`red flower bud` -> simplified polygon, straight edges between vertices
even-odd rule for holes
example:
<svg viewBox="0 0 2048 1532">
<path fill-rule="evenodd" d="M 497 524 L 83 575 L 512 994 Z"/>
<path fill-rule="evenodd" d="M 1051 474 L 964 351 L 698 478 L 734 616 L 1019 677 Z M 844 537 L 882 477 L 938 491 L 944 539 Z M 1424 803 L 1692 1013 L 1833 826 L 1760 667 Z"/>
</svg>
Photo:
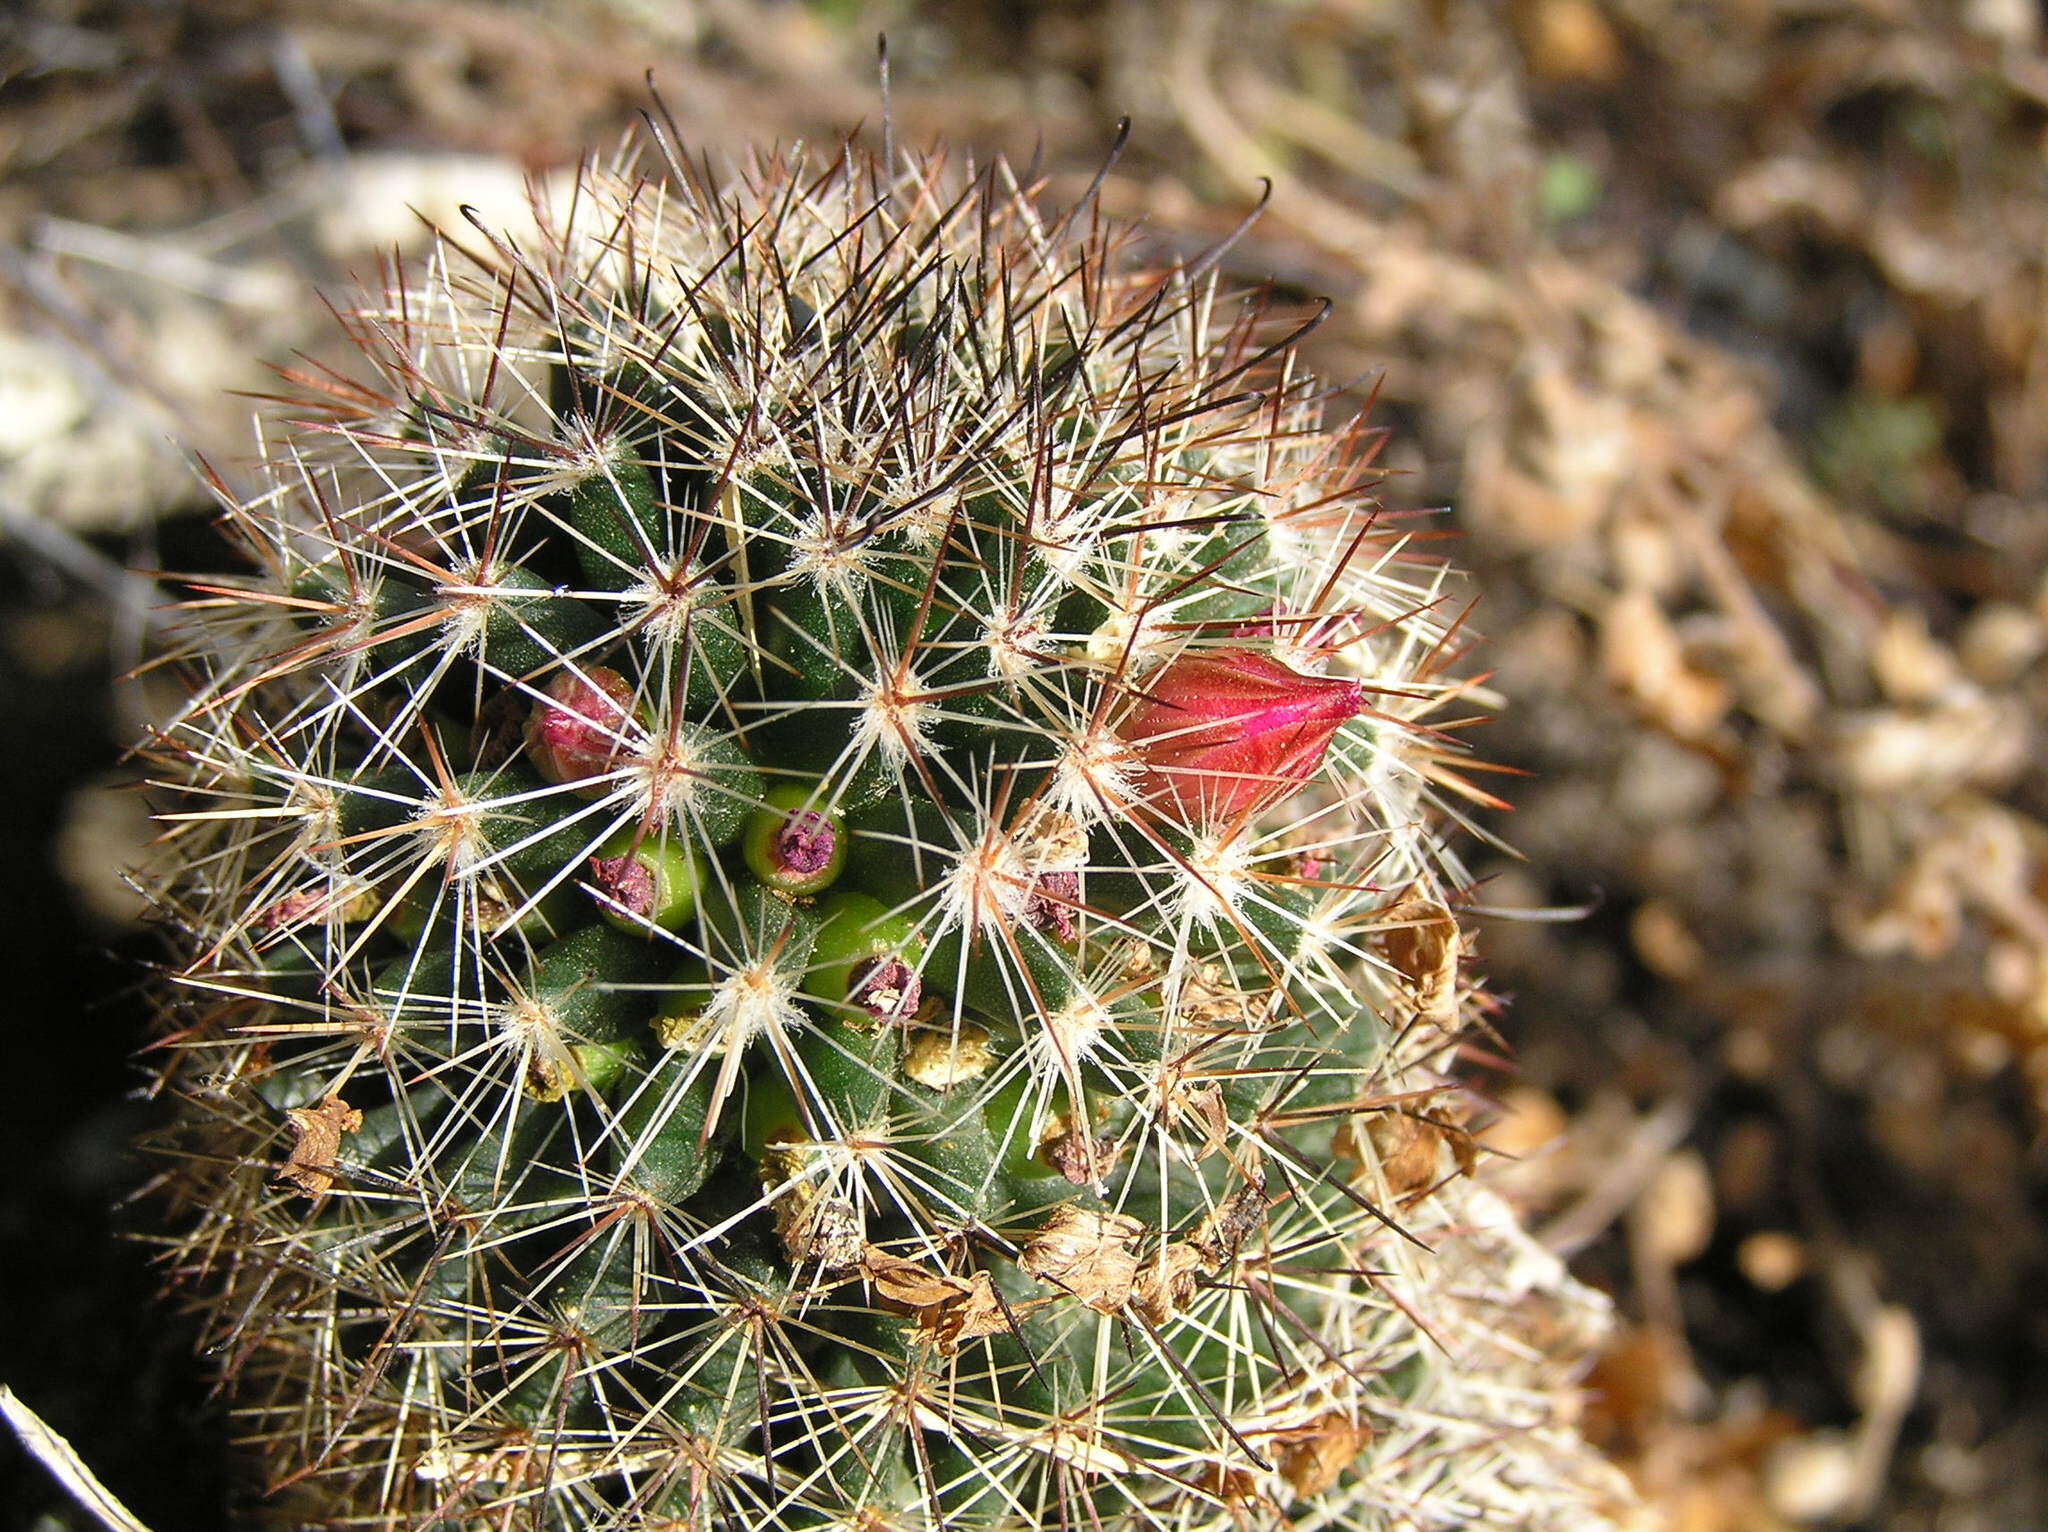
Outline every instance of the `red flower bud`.
<svg viewBox="0 0 2048 1532">
<path fill-rule="evenodd" d="M 1146 801 L 1191 825 L 1222 822 L 1272 805 L 1305 785 L 1321 769 L 1331 738 L 1363 705 L 1361 684 L 1354 680 L 1304 675 L 1263 654 L 1242 648 L 1185 653 L 1137 686 L 1138 699 L 1120 727 L 1121 738 L 1140 749 Z"/>
<path fill-rule="evenodd" d="M 524 733 L 527 755 L 544 778 L 559 785 L 580 782 L 611 770 L 619 756 L 630 748 L 628 738 L 634 723 L 632 686 L 619 672 L 601 666 L 558 673 L 545 689 L 546 700 L 535 702 Z"/>
</svg>

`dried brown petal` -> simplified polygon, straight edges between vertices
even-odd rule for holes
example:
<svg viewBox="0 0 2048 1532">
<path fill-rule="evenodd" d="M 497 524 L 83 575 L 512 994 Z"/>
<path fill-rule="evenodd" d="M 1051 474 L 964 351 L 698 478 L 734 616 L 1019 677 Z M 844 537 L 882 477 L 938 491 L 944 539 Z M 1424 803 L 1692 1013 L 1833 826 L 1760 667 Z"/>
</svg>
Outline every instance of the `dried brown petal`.
<svg viewBox="0 0 2048 1532">
<path fill-rule="evenodd" d="M 558 1102 L 565 1098 L 567 1088 L 561 1068 L 551 1059 L 536 1051 L 528 1059 L 522 1089 L 528 1097 L 545 1104 Z"/>
<path fill-rule="evenodd" d="M 1212 1258 L 1191 1242 L 1175 1242 L 1164 1246 L 1156 1256 L 1144 1262 L 1133 1291 L 1132 1302 L 1137 1311 L 1154 1325 L 1163 1325 L 1189 1303 L 1195 1293 L 1198 1278 L 1209 1268 Z"/>
<path fill-rule="evenodd" d="M 1382 914 L 1381 954 L 1406 983 L 1417 1019 L 1448 1030 L 1456 1025 L 1457 1013 L 1457 985 L 1460 939 L 1455 917 L 1441 904 L 1429 899 L 1411 899 L 1393 906 Z"/>
<path fill-rule="evenodd" d="M 1264 1223 L 1266 1198 L 1262 1182 L 1239 1187 L 1206 1215 L 1189 1241 L 1203 1254 L 1211 1268 L 1234 1260 L 1244 1241 Z"/>
<path fill-rule="evenodd" d="M 1200 1031 L 1235 1033 L 1267 1031 L 1281 1021 L 1283 997 L 1274 987 L 1255 993 L 1237 987 L 1217 964 L 1201 964 L 1187 977 L 1180 990 L 1174 1016 L 1178 1025 Z"/>
<path fill-rule="evenodd" d="M 908 1312 L 945 1302 L 958 1295 L 961 1284 L 958 1278 L 935 1272 L 920 1262 L 870 1248 L 861 1257 L 861 1270 L 872 1285 L 878 1302 L 894 1311 Z"/>
<path fill-rule="evenodd" d="M 1022 1250 L 1017 1265 L 1029 1275 L 1063 1289 L 1097 1311 L 1110 1314 L 1120 1311 L 1129 1299 L 1138 1274 L 1138 1260 L 1132 1248 L 1144 1232 L 1144 1226 L 1132 1217 L 1062 1205 L 1056 1209 Z"/>
<path fill-rule="evenodd" d="M 1368 1119 L 1366 1133 L 1377 1153 L 1380 1172 L 1388 1189 L 1401 1198 L 1434 1186 L 1439 1179 L 1441 1132 L 1429 1121 L 1400 1112 L 1378 1112 Z"/>
<path fill-rule="evenodd" d="M 1362 1450 L 1373 1440 L 1371 1426 L 1347 1420 L 1342 1414 L 1331 1410 L 1307 1424 L 1272 1433 L 1275 1461 L 1282 1476 L 1300 1498 L 1313 1497 L 1330 1488 Z"/>
<path fill-rule="evenodd" d="M 1111 1139 L 1091 1136 L 1079 1128 L 1070 1128 L 1042 1142 L 1038 1158 L 1072 1185 L 1091 1185 L 1106 1178 L 1113 1169 L 1119 1156 L 1118 1145 Z"/>
<path fill-rule="evenodd" d="M 1196 1481 L 1206 1493 L 1230 1506 L 1239 1507 L 1265 1500 L 1259 1493 L 1256 1479 L 1250 1471 L 1215 1463 L 1204 1464 Z"/>
<path fill-rule="evenodd" d="M 285 1115 L 297 1138 L 288 1157 L 277 1173 L 277 1179 L 289 1182 L 307 1196 L 318 1196 L 330 1190 L 336 1180 L 333 1169 L 342 1134 L 357 1132 L 363 1120 L 361 1111 L 346 1104 L 338 1095 L 331 1094 L 315 1107 L 290 1109 Z"/>
<path fill-rule="evenodd" d="M 1212 1083 L 1188 1089 L 1183 1097 L 1188 1117 L 1199 1126 L 1202 1136 L 1202 1145 L 1196 1153 L 1196 1159 L 1203 1159 L 1212 1153 L 1227 1152 L 1228 1134 L 1230 1120 L 1220 1085 Z"/>
<path fill-rule="evenodd" d="M 976 1271 L 965 1277 L 934 1271 L 924 1264 L 870 1248 L 861 1256 L 860 1267 L 872 1286 L 879 1306 L 914 1318 L 920 1333 L 934 1340 L 942 1352 L 951 1354 L 962 1340 L 1005 1331 L 1009 1326 L 986 1271 Z"/>
</svg>

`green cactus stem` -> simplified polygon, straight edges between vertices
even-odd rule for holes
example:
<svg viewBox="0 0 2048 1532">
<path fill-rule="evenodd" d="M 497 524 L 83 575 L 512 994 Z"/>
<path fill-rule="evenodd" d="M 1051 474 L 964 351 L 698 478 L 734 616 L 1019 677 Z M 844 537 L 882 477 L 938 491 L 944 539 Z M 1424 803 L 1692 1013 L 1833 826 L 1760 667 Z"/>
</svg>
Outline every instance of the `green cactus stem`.
<svg viewBox="0 0 2048 1532">
<path fill-rule="evenodd" d="M 158 900 L 182 947 L 164 1009 L 175 1272 L 202 1304 L 279 1521 L 316 1526 L 979 1532 L 1608 1526 L 1627 1500 L 1564 1419 L 1600 1313 L 1474 1184 L 1453 1057 L 1474 996 L 1443 798 L 1473 796 L 1438 715 L 1465 706 L 1439 568 L 1374 501 L 1376 433 L 1339 412 L 1290 357 L 1288 321 L 1193 270 L 1144 271 L 1093 207 L 1043 211 L 1001 165 L 969 178 L 934 158 L 878 163 L 850 147 L 823 165 L 770 160 L 717 187 L 678 162 L 588 171 L 528 242 L 455 240 L 357 321 L 363 380 L 286 411 L 271 478 L 227 508 L 254 572 L 210 584 L 187 629 L 192 698 L 150 747 L 169 817 Z"/>
</svg>

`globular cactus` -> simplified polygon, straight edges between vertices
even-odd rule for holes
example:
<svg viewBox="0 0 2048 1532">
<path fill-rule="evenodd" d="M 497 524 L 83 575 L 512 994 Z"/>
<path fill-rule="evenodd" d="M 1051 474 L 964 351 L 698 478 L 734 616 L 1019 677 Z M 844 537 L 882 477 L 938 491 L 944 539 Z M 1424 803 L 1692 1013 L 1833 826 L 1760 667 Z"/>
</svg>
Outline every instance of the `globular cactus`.
<svg viewBox="0 0 2048 1532">
<path fill-rule="evenodd" d="M 848 150 L 821 166 L 792 156 L 714 186 L 677 159 L 586 173 L 518 240 L 469 229 L 352 323 L 366 374 L 303 373 L 267 459 L 267 487 L 228 506 L 258 573 L 208 583 L 191 610 L 192 701 L 152 744 L 169 827 L 159 904 L 183 941 L 162 1044 L 180 1225 L 167 1259 L 202 1299 L 280 1519 L 304 1525 L 787 1529 L 1597 1526 L 1613 1487 L 1564 1422 L 1565 1384 L 1596 1314 L 1477 1189 L 1449 1059 L 1471 1007 L 1437 796 L 1472 792 L 1456 768 L 1461 700 L 1441 571 L 1373 501 L 1375 432 L 1336 425 L 1269 312 L 1186 268 L 1146 275 L 1088 206 L 1047 215 L 1001 166 L 975 177 L 911 155 L 881 164 Z"/>
</svg>

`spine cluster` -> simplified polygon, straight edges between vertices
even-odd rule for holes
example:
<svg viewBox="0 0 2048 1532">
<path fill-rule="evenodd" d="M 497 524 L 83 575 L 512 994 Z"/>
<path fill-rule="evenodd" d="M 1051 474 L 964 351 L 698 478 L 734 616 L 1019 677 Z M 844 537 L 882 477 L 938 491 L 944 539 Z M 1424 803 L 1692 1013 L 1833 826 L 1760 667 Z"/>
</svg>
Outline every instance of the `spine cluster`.
<svg viewBox="0 0 2048 1532">
<path fill-rule="evenodd" d="M 1375 433 L 1327 415 L 1273 315 L 1191 271 L 1145 274 L 1087 206 L 1051 217 L 1007 176 L 845 154 L 825 165 L 782 159 L 715 186 L 676 159 L 585 174 L 520 243 L 473 230 L 352 319 L 363 375 L 303 375 L 271 441 L 264 490 L 228 505 L 257 573 L 208 584 L 191 613 L 192 701 L 153 746 L 168 804 L 161 906 L 184 942 L 163 1044 L 183 1221 L 174 1261 L 207 1306 L 281 1516 L 329 1525 L 756 1529 L 1593 1526 L 1608 1489 L 1561 1419 L 1559 1390 L 1598 1315 L 1462 1175 L 1473 1159 L 1446 1065 L 1471 1007 L 1440 827 L 1463 779 L 1442 572 L 1373 501 Z"/>
</svg>

